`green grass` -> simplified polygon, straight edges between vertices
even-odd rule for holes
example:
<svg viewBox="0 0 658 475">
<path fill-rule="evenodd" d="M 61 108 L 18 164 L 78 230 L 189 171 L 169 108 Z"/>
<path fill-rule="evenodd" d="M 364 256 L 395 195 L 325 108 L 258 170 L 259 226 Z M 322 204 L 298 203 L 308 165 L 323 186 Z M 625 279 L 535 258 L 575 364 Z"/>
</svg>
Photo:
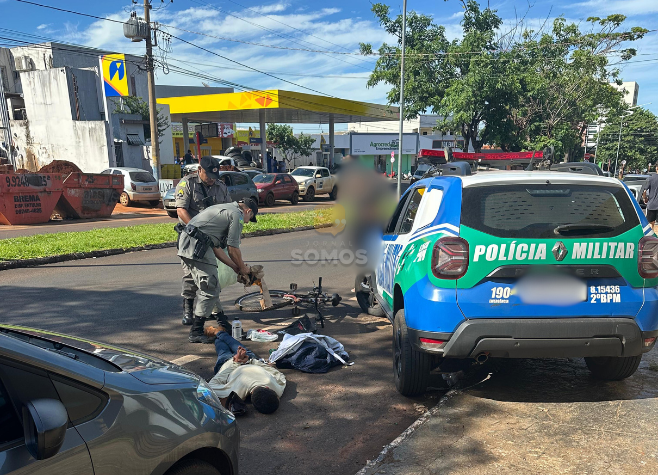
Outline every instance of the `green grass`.
<svg viewBox="0 0 658 475">
<path fill-rule="evenodd" d="M 0 240 L 0 261 L 17 260 L 112 249 L 126 249 L 148 245 L 159 244 L 176 241 L 176 234 L 173 228 L 175 223 L 172 219 L 172 223 L 153 224 L 114 228 L 103 228 L 89 231 L 46 234 L 25 237 Z M 245 234 L 261 231 L 281 229 L 289 229 L 328 223 L 330 219 L 330 210 L 325 208 L 311 211 L 262 215 L 258 217 L 258 223 L 246 223 L 243 230 Z"/>
</svg>

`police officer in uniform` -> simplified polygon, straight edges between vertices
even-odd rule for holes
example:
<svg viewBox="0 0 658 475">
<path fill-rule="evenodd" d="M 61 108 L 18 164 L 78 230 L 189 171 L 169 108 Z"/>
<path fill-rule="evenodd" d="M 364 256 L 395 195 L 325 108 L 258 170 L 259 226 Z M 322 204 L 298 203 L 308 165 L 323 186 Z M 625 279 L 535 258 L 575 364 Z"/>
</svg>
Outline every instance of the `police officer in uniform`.
<svg viewBox="0 0 658 475">
<path fill-rule="evenodd" d="M 218 283 L 217 260 L 232 268 L 237 274 L 248 276 L 252 270 L 243 262 L 241 252 L 239 248 L 242 229 L 245 221 L 256 222 L 257 205 L 252 199 L 208 207 L 190 220 L 181 233 L 178 244 L 178 255 L 189 270 L 196 289 L 196 302 L 194 308 L 194 318 L 188 339 L 192 343 L 209 343 L 203 332 L 204 323 L 218 302 L 221 289 Z M 227 249 L 228 254 L 221 249 Z"/>
<path fill-rule="evenodd" d="M 203 210 L 213 205 L 227 203 L 231 201 L 227 186 L 219 177 L 219 161 L 215 158 L 206 156 L 201 158 L 199 167 L 197 172 L 188 175 L 179 182 L 175 192 L 177 212 L 179 220 L 176 230 L 180 234 L 189 221 Z M 182 260 L 183 275 L 182 282 L 182 293 L 184 309 L 182 325 L 192 325 L 194 317 L 193 313 L 194 301 L 197 288 L 188 265 Z M 219 324 L 229 324 L 218 301 L 216 317 Z"/>
</svg>

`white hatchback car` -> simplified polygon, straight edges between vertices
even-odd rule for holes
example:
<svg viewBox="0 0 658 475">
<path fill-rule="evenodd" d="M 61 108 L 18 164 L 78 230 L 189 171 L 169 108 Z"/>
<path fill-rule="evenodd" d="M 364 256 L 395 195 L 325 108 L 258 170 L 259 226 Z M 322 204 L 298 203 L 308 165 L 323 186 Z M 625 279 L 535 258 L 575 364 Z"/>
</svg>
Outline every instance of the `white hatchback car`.
<svg viewBox="0 0 658 475">
<path fill-rule="evenodd" d="M 158 207 L 161 200 L 161 196 L 159 190 L 159 184 L 150 171 L 137 168 L 116 167 L 114 168 L 109 168 L 101 172 L 101 174 L 122 174 L 124 177 L 124 191 L 121 193 L 119 201 L 124 206 L 129 206 L 134 202 L 148 202 L 154 207 Z"/>
</svg>

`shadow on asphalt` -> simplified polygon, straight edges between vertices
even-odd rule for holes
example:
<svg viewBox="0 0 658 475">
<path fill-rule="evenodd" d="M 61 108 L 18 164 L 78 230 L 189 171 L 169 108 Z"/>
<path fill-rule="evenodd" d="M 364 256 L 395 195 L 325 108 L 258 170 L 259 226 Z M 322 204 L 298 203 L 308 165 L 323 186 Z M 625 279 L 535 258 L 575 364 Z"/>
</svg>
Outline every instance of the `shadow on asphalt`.
<svg viewBox="0 0 658 475">
<path fill-rule="evenodd" d="M 240 473 L 258 475 L 289 473 L 335 475 L 352 475 L 380 452 L 383 445 L 392 441 L 420 415 L 439 400 L 445 391 L 434 391 L 417 398 L 406 398 L 398 394 L 393 383 L 390 324 L 384 319 L 359 313 L 356 302 L 347 300 L 337 308 L 327 307 L 325 329 L 318 332 L 337 338 L 345 347 L 355 365 L 337 367 L 325 374 L 308 374 L 293 370 L 283 370 L 288 382 L 279 410 L 273 415 L 258 414 L 249 404 L 248 416 L 239 419 L 241 434 Z M 180 326 L 181 298 L 140 282 L 128 269 L 124 275 L 127 290 L 91 291 L 51 287 L 33 288 L 9 285 L 3 287 L 4 295 L 9 296 L 0 310 L 0 321 L 61 332 L 130 348 L 169 360 L 190 354 L 201 358 L 184 366 L 207 379 L 211 377 L 215 359 L 214 346 L 186 343 L 189 327 Z M 290 307 L 259 314 L 241 313 L 232 305 L 236 297 L 244 292 L 240 286 L 232 286 L 222 293 L 224 308 L 229 318 L 239 316 L 245 330 L 256 328 L 282 329 L 293 320 Z M 265 358 L 279 343 L 243 342 Z M 337 286 L 331 289 L 349 298 L 349 290 Z M 344 285 L 352 285 L 349 278 Z"/>
<path fill-rule="evenodd" d="M 471 396 L 500 401 L 538 403 L 567 403 L 646 399 L 658 397 L 658 384 L 646 384 L 645 377 L 640 370 L 624 381 L 601 381 L 593 378 L 587 368 L 583 358 L 572 359 L 493 359 L 481 366 L 476 366 L 466 373 L 462 386 L 476 385 L 467 391 Z M 478 384 L 487 374 L 491 375 L 489 379 Z"/>
</svg>

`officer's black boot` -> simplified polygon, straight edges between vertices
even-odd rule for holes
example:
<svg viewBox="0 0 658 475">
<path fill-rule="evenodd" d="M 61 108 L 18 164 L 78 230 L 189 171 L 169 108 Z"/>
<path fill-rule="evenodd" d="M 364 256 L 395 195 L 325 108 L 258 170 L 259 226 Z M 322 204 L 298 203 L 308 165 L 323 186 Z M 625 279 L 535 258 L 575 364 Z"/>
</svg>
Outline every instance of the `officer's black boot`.
<svg viewBox="0 0 658 475">
<path fill-rule="evenodd" d="M 189 343 L 212 343 L 204 334 L 204 326 L 205 318 L 201 317 L 195 316 L 190 330 L 189 337 Z"/>
<path fill-rule="evenodd" d="M 218 312 L 220 313 L 213 313 L 212 315 L 216 320 L 219 325 L 227 332 L 228 332 L 230 335 L 232 331 L 232 327 L 226 316 L 223 311 Z"/>
<path fill-rule="evenodd" d="M 194 299 L 190 299 L 184 298 L 184 312 L 182 322 L 183 325 L 192 325 L 194 318 L 193 313 L 194 303 Z"/>
</svg>

